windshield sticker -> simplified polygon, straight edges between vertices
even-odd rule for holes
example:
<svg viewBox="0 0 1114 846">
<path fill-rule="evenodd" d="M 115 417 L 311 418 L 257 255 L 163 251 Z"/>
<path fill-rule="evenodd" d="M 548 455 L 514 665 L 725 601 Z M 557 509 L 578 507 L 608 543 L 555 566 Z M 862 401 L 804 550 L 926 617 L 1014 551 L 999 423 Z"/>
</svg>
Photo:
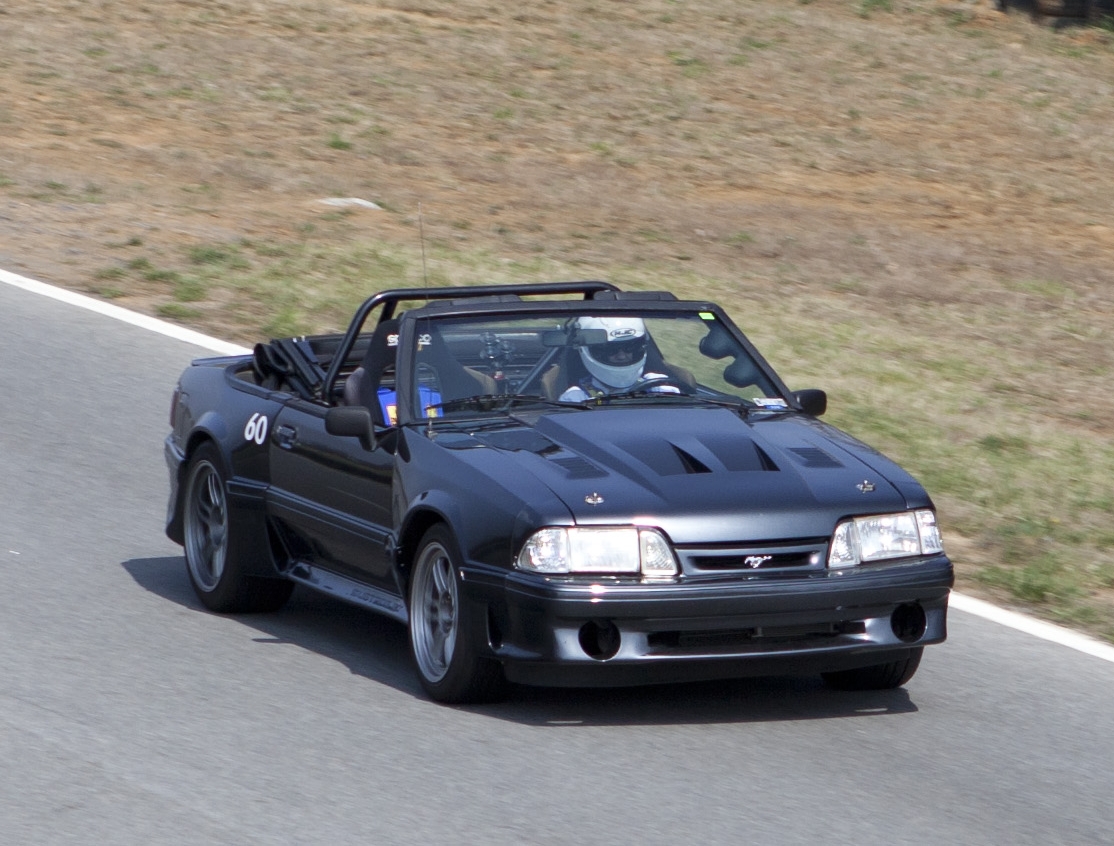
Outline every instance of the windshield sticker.
<svg viewBox="0 0 1114 846">
<path fill-rule="evenodd" d="M 703 320 L 708 321 L 712 321 L 716 319 L 713 313 L 707 312 L 700 312 L 699 317 Z"/>
<path fill-rule="evenodd" d="M 758 408 L 773 409 L 785 409 L 789 407 L 785 399 L 779 398 L 758 397 L 751 400 Z"/>
</svg>

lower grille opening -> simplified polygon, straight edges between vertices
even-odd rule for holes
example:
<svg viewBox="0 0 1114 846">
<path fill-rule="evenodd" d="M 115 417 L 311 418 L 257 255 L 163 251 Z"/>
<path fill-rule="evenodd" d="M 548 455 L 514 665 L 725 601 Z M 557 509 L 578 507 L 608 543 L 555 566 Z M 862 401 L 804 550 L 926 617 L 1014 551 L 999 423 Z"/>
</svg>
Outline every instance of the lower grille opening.
<svg viewBox="0 0 1114 846">
<path fill-rule="evenodd" d="M 867 630 L 863 621 L 848 621 L 838 623 L 789 626 L 755 627 L 727 630 L 705 631 L 666 631 L 650 633 L 647 637 L 648 646 L 657 651 L 711 651 L 745 649 L 749 647 L 762 649 L 832 640 L 843 635 L 863 634 Z"/>
</svg>

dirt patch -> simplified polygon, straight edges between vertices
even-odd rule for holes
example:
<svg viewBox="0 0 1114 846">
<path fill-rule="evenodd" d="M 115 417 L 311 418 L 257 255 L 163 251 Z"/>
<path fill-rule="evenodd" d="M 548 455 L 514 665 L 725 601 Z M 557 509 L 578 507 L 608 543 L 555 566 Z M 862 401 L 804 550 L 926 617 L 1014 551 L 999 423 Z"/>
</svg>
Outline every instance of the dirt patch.
<svg viewBox="0 0 1114 846">
<path fill-rule="evenodd" d="M 191 245 L 239 239 L 299 239 L 321 219 L 313 201 L 335 195 L 376 199 L 390 211 L 360 217 L 360 235 L 414 245 L 417 205 L 422 205 L 429 238 L 512 256 L 553 256 L 594 269 L 654 261 L 723 278 L 826 284 L 851 277 L 889 296 L 979 297 L 1003 277 L 1064 278 L 1093 289 L 1094 307 L 1104 307 L 1114 233 L 1110 220 L 1110 46 L 1106 32 L 1053 33 L 980 5 L 921 3 L 855 7 L 849 4 L 549 2 L 517 16 L 484 2 L 300 3 L 93 2 L 43 4 L 14 0 L 3 9 L 4 88 L 0 259 L 61 284 L 89 288 L 94 273 L 121 261 L 120 245 L 138 241 L 173 266 Z"/>
</svg>

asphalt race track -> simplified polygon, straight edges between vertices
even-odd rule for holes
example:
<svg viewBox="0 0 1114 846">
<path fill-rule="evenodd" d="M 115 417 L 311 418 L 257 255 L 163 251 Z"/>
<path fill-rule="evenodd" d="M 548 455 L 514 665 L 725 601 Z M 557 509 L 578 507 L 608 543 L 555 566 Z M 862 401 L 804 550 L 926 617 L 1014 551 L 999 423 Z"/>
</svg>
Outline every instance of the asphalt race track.
<svg viewBox="0 0 1114 846">
<path fill-rule="evenodd" d="M 953 609 L 948 644 L 928 650 L 920 672 L 904 691 L 865 694 L 829 692 L 813 678 L 782 678 L 612 691 L 517 690 L 500 705 L 456 709 L 425 700 L 411 670 L 403 626 L 299 591 L 287 609 L 269 616 L 217 617 L 202 610 L 187 583 L 181 551 L 162 534 L 167 484 L 162 448 L 174 379 L 201 347 L 0 283 L 0 826 L 3 844 L 654 844 L 1088 844 L 1114 844 L 1114 663 Z"/>
</svg>

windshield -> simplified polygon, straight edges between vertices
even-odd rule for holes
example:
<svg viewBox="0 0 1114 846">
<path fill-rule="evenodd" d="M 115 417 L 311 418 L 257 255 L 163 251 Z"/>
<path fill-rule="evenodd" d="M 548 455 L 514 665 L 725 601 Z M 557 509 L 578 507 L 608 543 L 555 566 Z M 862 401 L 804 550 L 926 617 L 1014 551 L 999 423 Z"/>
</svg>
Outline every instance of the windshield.
<svg viewBox="0 0 1114 846">
<path fill-rule="evenodd" d="M 511 315 L 429 318 L 418 320 L 415 338 L 412 406 L 422 418 L 489 416 L 530 405 L 573 409 L 615 404 L 659 402 L 732 403 L 748 408 L 786 409 L 786 401 L 731 331 L 712 312 L 594 311 L 587 302 L 582 313 L 526 313 Z"/>
</svg>

